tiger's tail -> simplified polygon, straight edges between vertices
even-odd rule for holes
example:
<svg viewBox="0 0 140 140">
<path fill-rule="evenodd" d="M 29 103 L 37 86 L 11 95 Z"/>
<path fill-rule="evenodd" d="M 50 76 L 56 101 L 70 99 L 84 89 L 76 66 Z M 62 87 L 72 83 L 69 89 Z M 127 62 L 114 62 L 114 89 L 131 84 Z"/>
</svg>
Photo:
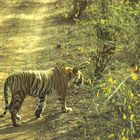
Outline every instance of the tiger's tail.
<svg viewBox="0 0 140 140">
<path fill-rule="evenodd" d="M 9 80 L 8 78 L 5 82 L 4 87 L 4 96 L 5 104 L 5 108 L 4 112 L 0 115 L 0 117 L 5 117 L 6 114 L 9 108 L 8 95 L 8 80 Z"/>
</svg>

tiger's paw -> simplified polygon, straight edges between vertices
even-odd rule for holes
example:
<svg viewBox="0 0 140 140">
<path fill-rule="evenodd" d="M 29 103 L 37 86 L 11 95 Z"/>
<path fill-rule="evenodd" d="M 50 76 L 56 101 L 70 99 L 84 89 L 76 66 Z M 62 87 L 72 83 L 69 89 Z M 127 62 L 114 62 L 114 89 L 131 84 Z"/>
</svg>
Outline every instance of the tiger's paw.
<svg viewBox="0 0 140 140">
<path fill-rule="evenodd" d="M 20 124 L 13 124 L 13 127 L 20 127 L 22 125 Z"/>
<path fill-rule="evenodd" d="M 42 109 L 36 109 L 35 112 L 34 112 L 37 119 L 42 117 Z"/>
<path fill-rule="evenodd" d="M 36 119 L 37 119 L 42 117 L 40 115 L 36 115 Z"/>
<path fill-rule="evenodd" d="M 36 119 L 43 117 L 42 116 L 42 114 L 36 114 L 35 117 L 36 115 Z"/>
<path fill-rule="evenodd" d="M 16 117 L 17 120 L 21 121 L 21 116 L 17 114 Z"/>
<path fill-rule="evenodd" d="M 73 111 L 72 108 L 68 107 L 67 106 L 64 110 L 64 112 L 69 112 Z"/>
</svg>

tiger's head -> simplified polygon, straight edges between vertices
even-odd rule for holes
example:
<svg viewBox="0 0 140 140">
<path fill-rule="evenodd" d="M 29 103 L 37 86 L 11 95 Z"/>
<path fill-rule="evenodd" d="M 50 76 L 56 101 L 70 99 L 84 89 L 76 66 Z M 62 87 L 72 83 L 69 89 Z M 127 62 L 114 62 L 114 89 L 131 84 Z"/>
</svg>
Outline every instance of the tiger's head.
<svg viewBox="0 0 140 140">
<path fill-rule="evenodd" d="M 75 84 L 78 86 L 81 84 L 83 84 L 84 80 L 83 75 L 81 72 L 82 71 L 79 71 L 78 67 L 71 68 L 69 67 L 65 67 L 65 72 L 66 70 L 69 80 L 70 80 Z"/>
</svg>

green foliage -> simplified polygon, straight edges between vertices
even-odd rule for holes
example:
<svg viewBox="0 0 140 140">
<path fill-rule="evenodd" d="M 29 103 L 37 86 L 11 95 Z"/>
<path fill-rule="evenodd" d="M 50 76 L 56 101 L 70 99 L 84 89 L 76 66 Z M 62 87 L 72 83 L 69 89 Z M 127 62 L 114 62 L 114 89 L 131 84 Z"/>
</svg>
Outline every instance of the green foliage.
<svg viewBox="0 0 140 140">
<path fill-rule="evenodd" d="M 115 79 L 115 80 L 111 77 L 105 82 L 106 84 L 103 89 L 104 95 L 105 97 L 106 95 L 107 99 L 106 101 L 109 106 L 114 118 L 117 118 L 117 122 L 120 126 L 119 132 L 115 133 L 116 136 L 120 139 L 124 137 L 130 139 L 137 139 L 140 137 L 139 133 L 140 129 L 139 121 L 140 117 L 139 118 L 140 112 L 138 109 L 139 105 L 139 91 L 132 91 L 131 87 L 134 86 L 135 83 L 138 82 L 140 83 L 139 75 L 138 75 L 134 73 L 130 75 L 122 82 L 121 83 L 119 78 Z M 128 84 L 127 82 L 129 81 L 130 83 Z"/>
<path fill-rule="evenodd" d="M 139 3 L 134 6 L 131 6 L 129 2 L 128 2 L 121 4 L 117 2 L 113 2 L 105 1 L 100 0 L 98 8 L 97 12 L 98 12 L 96 16 L 96 22 L 94 21 L 95 26 L 97 34 L 97 40 L 96 59 L 96 63 L 95 74 L 94 74 L 98 79 L 104 71 L 115 52 L 115 50 L 125 50 L 126 58 L 130 60 L 130 64 L 131 63 L 139 64 L 140 63 L 138 59 L 139 59 L 140 53 L 138 39 L 137 39 L 139 36 L 138 31 L 139 19 L 138 21 L 139 9 Z M 135 58 L 132 62 L 131 58 L 135 56 Z M 129 56 L 127 56 L 128 54 L 129 52 Z"/>
</svg>

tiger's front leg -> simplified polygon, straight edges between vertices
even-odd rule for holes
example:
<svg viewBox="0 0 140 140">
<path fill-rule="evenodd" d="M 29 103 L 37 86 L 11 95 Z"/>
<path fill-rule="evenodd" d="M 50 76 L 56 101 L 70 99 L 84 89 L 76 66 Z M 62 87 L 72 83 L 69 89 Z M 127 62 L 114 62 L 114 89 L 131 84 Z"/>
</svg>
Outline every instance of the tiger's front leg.
<svg viewBox="0 0 140 140">
<path fill-rule="evenodd" d="M 59 100 L 62 106 L 62 108 L 61 108 L 63 112 L 73 111 L 72 110 L 72 108 L 66 106 L 66 102 L 65 98 L 63 99 L 64 98 L 59 98 Z"/>
<path fill-rule="evenodd" d="M 39 101 L 36 109 L 35 110 L 35 114 L 36 118 L 38 118 L 42 117 L 42 114 L 45 108 L 46 104 L 46 98 L 44 97 L 39 97 Z"/>
</svg>

